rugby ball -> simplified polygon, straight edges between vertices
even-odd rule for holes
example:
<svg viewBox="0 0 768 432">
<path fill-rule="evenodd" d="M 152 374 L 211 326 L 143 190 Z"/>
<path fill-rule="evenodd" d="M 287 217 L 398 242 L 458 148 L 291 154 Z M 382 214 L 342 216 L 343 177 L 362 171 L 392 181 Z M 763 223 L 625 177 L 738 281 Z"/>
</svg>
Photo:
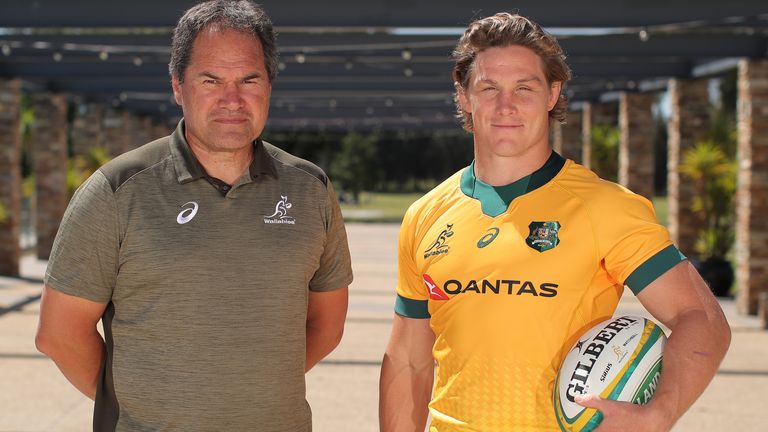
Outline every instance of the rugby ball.
<svg viewBox="0 0 768 432">
<path fill-rule="evenodd" d="M 596 409 L 583 407 L 575 402 L 574 396 L 584 394 L 596 394 L 602 398 L 644 404 L 649 401 L 656 388 L 661 370 L 663 350 L 667 339 L 661 328 L 652 321 L 639 316 L 621 316 L 601 322 L 590 329 L 580 337 L 568 353 L 558 372 L 554 388 L 553 403 L 557 420 L 562 431 L 592 431 L 602 420 L 602 414 Z"/>
</svg>

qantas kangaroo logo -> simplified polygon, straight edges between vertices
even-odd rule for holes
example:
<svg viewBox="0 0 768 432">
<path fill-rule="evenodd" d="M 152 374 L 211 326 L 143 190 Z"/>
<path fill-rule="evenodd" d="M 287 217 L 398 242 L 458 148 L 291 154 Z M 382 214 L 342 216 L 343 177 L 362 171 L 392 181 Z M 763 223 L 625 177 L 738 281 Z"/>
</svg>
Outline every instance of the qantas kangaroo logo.
<svg viewBox="0 0 768 432">
<path fill-rule="evenodd" d="M 424 274 L 423 277 L 424 282 L 427 288 L 429 293 L 430 299 L 435 300 L 448 300 L 450 299 L 441 288 L 440 289 L 437 285 L 428 274 Z"/>
</svg>

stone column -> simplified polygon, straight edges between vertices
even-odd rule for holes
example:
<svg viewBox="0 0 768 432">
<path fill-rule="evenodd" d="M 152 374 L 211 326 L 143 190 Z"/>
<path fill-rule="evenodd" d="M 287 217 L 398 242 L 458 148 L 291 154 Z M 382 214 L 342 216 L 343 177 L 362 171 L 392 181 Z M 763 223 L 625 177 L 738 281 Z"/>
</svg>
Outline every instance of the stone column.
<svg viewBox="0 0 768 432">
<path fill-rule="evenodd" d="M 5 220 L 0 223 L 0 275 L 9 276 L 19 276 L 21 250 L 20 246 L 21 224 L 21 144 L 20 121 L 21 89 L 21 80 L 0 80 L 0 204 L 4 208 Z"/>
<path fill-rule="evenodd" d="M 104 114 L 104 106 L 94 103 L 80 105 L 72 125 L 72 135 L 73 156 L 82 156 L 86 155 L 94 148 L 104 146 L 103 130 Z"/>
<path fill-rule="evenodd" d="M 110 109 L 105 114 L 103 126 L 104 139 L 105 147 L 110 158 L 114 158 L 130 149 L 129 113 L 127 112 Z"/>
<path fill-rule="evenodd" d="M 33 94 L 32 101 L 35 117 L 33 126 L 32 153 L 36 183 L 37 210 L 36 215 L 37 249 L 37 255 L 39 259 L 48 259 L 51 251 L 54 240 L 68 201 L 67 180 L 67 137 L 68 129 L 67 112 L 68 104 L 66 96 L 59 94 Z"/>
<path fill-rule="evenodd" d="M 741 60 L 738 69 L 738 181 L 736 213 L 736 277 L 738 289 L 737 305 L 740 313 L 757 314 L 759 294 L 768 292 L 768 60 Z"/>
<path fill-rule="evenodd" d="M 704 225 L 702 219 L 692 211 L 694 198 L 697 194 L 694 183 L 680 173 L 679 168 L 684 152 L 695 145 L 706 132 L 709 116 L 708 81 L 704 79 L 687 81 L 672 79 L 669 84 L 668 90 L 670 94 L 671 108 L 668 130 L 668 223 L 671 239 L 685 255 L 694 256 L 694 247 L 698 233 Z"/>
<path fill-rule="evenodd" d="M 655 164 L 654 151 L 655 126 L 651 109 L 655 99 L 655 94 L 649 93 L 629 93 L 623 92 L 620 97 L 619 122 L 621 130 L 619 152 L 619 171 L 618 175 L 619 183 L 636 193 L 651 199 L 654 193 L 654 168 Z"/>
<path fill-rule="evenodd" d="M 580 162 L 581 158 L 582 131 L 581 124 L 581 112 L 569 111 L 566 114 L 566 120 L 565 125 L 555 121 L 553 132 L 553 146 L 556 151 L 565 158 Z"/>
</svg>

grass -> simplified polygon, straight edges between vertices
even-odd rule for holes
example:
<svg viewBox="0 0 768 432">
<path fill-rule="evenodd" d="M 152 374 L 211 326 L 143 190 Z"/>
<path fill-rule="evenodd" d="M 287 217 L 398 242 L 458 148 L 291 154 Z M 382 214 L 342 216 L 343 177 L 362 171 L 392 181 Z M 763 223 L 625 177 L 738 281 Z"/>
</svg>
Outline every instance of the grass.
<svg viewBox="0 0 768 432">
<path fill-rule="evenodd" d="M 341 204 L 341 206 L 345 221 L 350 222 L 381 222 L 400 223 L 405 212 L 412 203 L 424 194 L 418 193 L 407 193 L 403 194 L 391 193 L 363 192 L 361 195 L 359 204 Z"/>
</svg>

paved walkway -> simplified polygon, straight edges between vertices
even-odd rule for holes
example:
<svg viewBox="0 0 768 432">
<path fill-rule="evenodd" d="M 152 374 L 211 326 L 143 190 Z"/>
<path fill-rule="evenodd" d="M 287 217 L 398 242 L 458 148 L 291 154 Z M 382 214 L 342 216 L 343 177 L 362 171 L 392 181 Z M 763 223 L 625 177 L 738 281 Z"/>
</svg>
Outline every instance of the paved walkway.
<svg viewBox="0 0 768 432">
<path fill-rule="evenodd" d="M 397 225 L 349 224 L 348 229 L 356 278 L 351 288 L 349 316 L 343 341 L 336 351 L 307 375 L 308 399 L 313 409 L 315 432 L 372 432 L 377 430 L 377 386 L 381 357 L 389 335 L 396 273 Z M 22 267 L 23 279 L 0 278 L 0 432 L 30 432 L 34 431 L 77 432 L 90 430 L 92 403 L 71 387 L 51 362 L 36 351 L 33 340 L 39 311 L 40 280 L 46 263 L 25 256 Z M 722 304 L 733 330 L 732 346 L 711 386 L 673 430 L 677 432 L 738 431 L 764 431 L 768 429 L 768 412 L 764 399 L 768 389 L 768 332 L 759 330 L 757 319 L 737 315 L 733 301 L 723 300 Z M 638 302 L 630 295 L 622 300 L 619 313 L 643 313 Z"/>
</svg>

